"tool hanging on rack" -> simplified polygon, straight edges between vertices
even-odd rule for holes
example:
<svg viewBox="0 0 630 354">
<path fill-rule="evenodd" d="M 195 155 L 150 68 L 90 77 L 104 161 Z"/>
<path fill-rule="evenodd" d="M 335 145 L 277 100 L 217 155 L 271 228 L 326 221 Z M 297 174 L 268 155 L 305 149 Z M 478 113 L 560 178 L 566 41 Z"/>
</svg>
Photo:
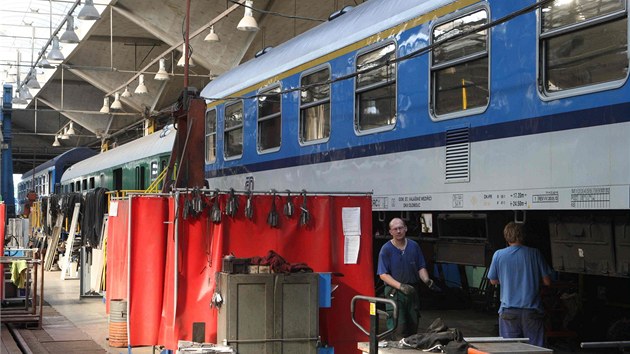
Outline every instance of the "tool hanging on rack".
<svg viewBox="0 0 630 354">
<path fill-rule="evenodd" d="M 286 190 L 287 194 L 287 201 L 284 207 L 283 211 L 284 215 L 290 218 L 294 215 L 295 207 L 292 199 L 290 190 Z"/>
<path fill-rule="evenodd" d="M 311 218 L 310 212 L 307 208 L 307 201 L 306 190 L 303 189 L 301 195 L 303 199 L 302 206 L 301 204 L 300 211 L 300 219 L 299 217 L 300 222 L 300 226 L 306 226 L 309 222 Z"/>
<path fill-rule="evenodd" d="M 236 214 L 238 210 L 239 205 L 238 204 L 238 199 L 235 194 L 235 191 L 232 187 L 229 192 L 229 198 L 226 204 L 226 215 L 227 215 L 233 218 Z"/>
<path fill-rule="evenodd" d="M 213 193 L 213 202 L 211 210 L 211 218 L 213 222 L 213 223 L 217 224 L 221 222 L 221 217 L 222 219 L 220 205 L 219 191 L 217 188 Z"/>
<path fill-rule="evenodd" d="M 253 219 L 253 213 L 252 192 L 248 190 L 246 193 L 247 194 L 247 198 L 245 210 L 245 217 L 251 220 Z"/>
<path fill-rule="evenodd" d="M 271 209 L 268 215 L 267 220 L 267 224 L 271 226 L 273 228 L 278 228 L 278 225 L 279 219 L 275 203 L 277 190 L 273 189 L 272 190 L 272 202 Z"/>
</svg>

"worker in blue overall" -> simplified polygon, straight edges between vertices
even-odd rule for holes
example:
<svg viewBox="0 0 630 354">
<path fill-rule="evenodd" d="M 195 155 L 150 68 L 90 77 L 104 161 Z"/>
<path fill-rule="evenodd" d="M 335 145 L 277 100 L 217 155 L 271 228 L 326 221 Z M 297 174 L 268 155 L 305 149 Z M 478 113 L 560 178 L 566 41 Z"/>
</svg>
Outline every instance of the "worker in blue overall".
<svg viewBox="0 0 630 354">
<path fill-rule="evenodd" d="M 499 335 L 504 338 L 514 338 L 525 337 L 529 338 L 529 343 L 538 346 L 543 346 L 544 336 L 544 314 L 541 301 L 541 283 L 548 287 L 551 283 L 551 276 L 552 270 L 544 259 L 540 251 L 523 245 L 525 235 L 522 223 L 509 222 L 504 229 L 504 237 L 509 247 L 495 251 L 488 273 L 488 278 L 493 285 L 500 284 Z"/>
<path fill-rule="evenodd" d="M 419 309 L 418 287 L 421 281 L 434 291 L 442 290 L 430 279 L 423 254 L 418 243 L 406 237 L 407 228 L 403 220 L 399 218 L 393 218 L 389 224 L 389 233 L 393 238 L 381 248 L 379 255 L 377 273 L 380 278 L 385 284 L 385 296 L 392 299 L 398 304 L 398 325 L 392 339 L 397 340 L 417 333 L 418 321 L 420 316 Z M 391 314 L 394 309 L 388 306 L 387 310 L 390 314 L 388 321 L 388 329 L 393 328 L 393 320 Z"/>
</svg>

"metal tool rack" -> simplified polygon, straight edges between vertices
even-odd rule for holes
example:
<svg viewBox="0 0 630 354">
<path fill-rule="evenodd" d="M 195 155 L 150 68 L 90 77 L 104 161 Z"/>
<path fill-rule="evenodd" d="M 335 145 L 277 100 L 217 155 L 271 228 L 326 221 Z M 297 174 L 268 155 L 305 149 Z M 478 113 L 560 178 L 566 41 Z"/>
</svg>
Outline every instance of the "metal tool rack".
<svg viewBox="0 0 630 354">
<path fill-rule="evenodd" d="M 42 260 L 38 257 L 37 249 L 24 251 L 33 255 L 29 257 L 21 256 L 0 256 L 0 262 L 4 267 L 4 269 L 10 269 L 12 262 L 20 260 L 26 261 L 27 266 L 26 271 L 26 284 L 23 298 L 19 296 L 18 300 L 24 301 L 24 306 L 10 307 L 1 308 L 0 319 L 2 323 L 12 323 L 16 322 L 29 323 L 37 323 L 37 328 L 41 328 L 42 322 L 43 297 L 44 293 L 44 277 L 43 272 L 38 270 L 39 266 L 42 264 Z"/>
</svg>

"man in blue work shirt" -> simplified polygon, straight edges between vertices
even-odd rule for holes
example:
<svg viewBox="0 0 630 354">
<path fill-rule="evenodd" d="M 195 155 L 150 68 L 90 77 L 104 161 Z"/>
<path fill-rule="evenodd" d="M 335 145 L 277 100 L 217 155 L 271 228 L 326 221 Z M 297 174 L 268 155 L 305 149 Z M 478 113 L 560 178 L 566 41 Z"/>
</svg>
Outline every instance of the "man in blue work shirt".
<svg viewBox="0 0 630 354">
<path fill-rule="evenodd" d="M 417 288 L 421 279 L 432 291 L 441 291 L 429 277 L 426 267 L 425 260 L 419 245 L 415 241 L 406 239 L 407 227 L 401 218 L 393 218 L 389 224 L 389 233 L 393 238 L 381 248 L 379 255 L 377 273 L 385 285 L 385 295 L 392 298 L 398 304 L 398 324 L 393 339 L 401 339 L 417 333 L 419 313 L 419 303 Z M 393 326 L 393 320 L 391 315 L 394 309 L 387 305 L 387 310 L 390 314 L 387 325 L 390 330 Z"/>
<path fill-rule="evenodd" d="M 550 274 L 552 270 L 545 261 L 540 251 L 523 245 L 524 237 L 524 229 L 522 223 L 509 222 L 504 229 L 504 237 L 509 246 L 494 253 L 487 277 L 493 285 L 500 284 L 499 335 L 504 338 L 514 338 L 525 337 L 529 338 L 529 343 L 538 346 L 543 346 L 544 336 L 544 315 L 540 297 L 541 281 L 546 287 L 551 284 Z"/>
</svg>

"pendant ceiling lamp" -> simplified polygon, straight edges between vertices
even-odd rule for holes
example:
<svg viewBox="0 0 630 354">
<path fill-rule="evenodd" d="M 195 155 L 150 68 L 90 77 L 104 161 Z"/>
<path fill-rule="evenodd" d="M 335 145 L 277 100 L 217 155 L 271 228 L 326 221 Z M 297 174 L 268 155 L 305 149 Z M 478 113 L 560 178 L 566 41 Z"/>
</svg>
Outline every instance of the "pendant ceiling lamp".
<svg viewBox="0 0 630 354">
<path fill-rule="evenodd" d="M 120 95 L 117 91 L 115 94 L 115 98 L 113 102 L 110 107 L 111 109 L 115 109 L 119 110 L 122 109 L 122 105 L 120 99 Z"/>
<path fill-rule="evenodd" d="M 35 69 L 31 69 L 30 73 L 27 78 L 28 82 L 27 80 L 26 86 L 29 88 L 36 89 L 40 89 L 41 87 L 37 79 L 37 73 Z"/>
<path fill-rule="evenodd" d="M 204 41 L 213 42 L 219 42 L 220 40 L 219 36 L 215 33 L 213 24 L 210 28 L 210 32 L 209 33 L 204 39 Z"/>
<path fill-rule="evenodd" d="M 148 92 L 147 88 L 144 83 L 144 76 L 145 75 L 141 74 L 139 76 L 139 84 L 136 88 L 134 92 L 136 94 L 147 94 Z"/>
<path fill-rule="evenodd" d="M 61 145 L 58 139 L 58 135 L 55 135 L 55 139 L 52 145 L 54 147 L 59 147 Z"/>
<path fill-rule="evenodd" d="M 76 133 L 73 127 L 73 122 L 70 122 L 69 127 L 67 133 L 69 135 L 75 135 Z"/>
<path fill-rule="evenodd" d="M 159 69 L 154 78 L 156 80 L 162 81 L 169 80 L 170 78 L 167 71 L 166 70 L 165 64 L 165 60 L 166 59 L 163 58 L 159 59 Z"/>
<path fill-rule="evenodd" d="M 179 60 L 177 64 L 178 67 L 184 67 L 185 63 L 185 57 L 186 53 L 185 49 L 185 42 L 182 46 L 182 55 Z M 188 56 L 189 54 L 189 58 L 188 63 L 189 67 L 194 67 L 195 65 L 189 50 Z"/>
<path fill-rule="evenodd" d="M 65 59 L 63 54 L 61 52 L 59 46 L 59 41 L 56 35 L 55 37 L 54 35 L 52 43 L 52 48 L 48 54 L 47 59 L 50 61 L 62 61 Z"/>
<path fill-rule="evenodd" d="M 131 97 L 132 95 L 128 88 L 128 86 L 126 86 L 125 89 L 121 95 L 121 97 L 126 98 Z"/>
<path fill-rule="evenodd" d="M 93 0 L 85 0 L 85 3 L 78 15 L 77 18 L 83 20 L 97 20 L 101 18 L 101 17 L 98 11 L 95 7 L 93 3 Z"/>
<path fill-rule="evenodd" d="M 20 91 L 20 97 L 24 99 L 25 100 L 32 100 L 33 98 L 33 97 L 29 90 L 26 86 L 23 86 Z"/>
<path fill-rule="evenodd" d="M 253 1 L 251 0 L 246 0 L 245 3 L 244 17 L 240 21 L 237 26 L 237 29 L 243 31 L 248 31 L 252 32 L 254 31 L 258 31 L 259 29 L 257 22 L 253 16 L 253 9 L 252 11 Z"/>
<path fill-rule="evenodd" d="M 110 112 L 109 107 L 109 99 L 108 97 L 104 97 L 104 102 L 102 108 L 100 109 L 100 113 L 108 113 Z"/>
<path fill-rule="evenodd" d="M 46 55 L 47 57 L 47 52 L 45 52 L 43 56 L 41 58 L 39 66 L 42 67 L 46 67 L 50 66 L 50 62 L 47 60 Z"/>
<path fill-rule="evenodd" d="M 27 104 L 27 103 L 26 99 L 23 98 L 21 94 L 16 91 L 16 92 L 12 100 L 12 103 L 15 104 Z"/>
<path fill-rule="evenodd" d="M 67 16 L 67 23 L 66 30 L 61 36 L 59 39 L 60 42 L 65 43 L 79 43 L 80 41 L 75 31 L 74 30 L 74 17 L 72 16 Z"/>
<path fill-rule="evenodd" d="M 69 130 L 66 128 L 64 128 L 60 138 L 63 140 L 68 140 L 69 138 L 69 136 L 67 132 Z"/>
</svg>

